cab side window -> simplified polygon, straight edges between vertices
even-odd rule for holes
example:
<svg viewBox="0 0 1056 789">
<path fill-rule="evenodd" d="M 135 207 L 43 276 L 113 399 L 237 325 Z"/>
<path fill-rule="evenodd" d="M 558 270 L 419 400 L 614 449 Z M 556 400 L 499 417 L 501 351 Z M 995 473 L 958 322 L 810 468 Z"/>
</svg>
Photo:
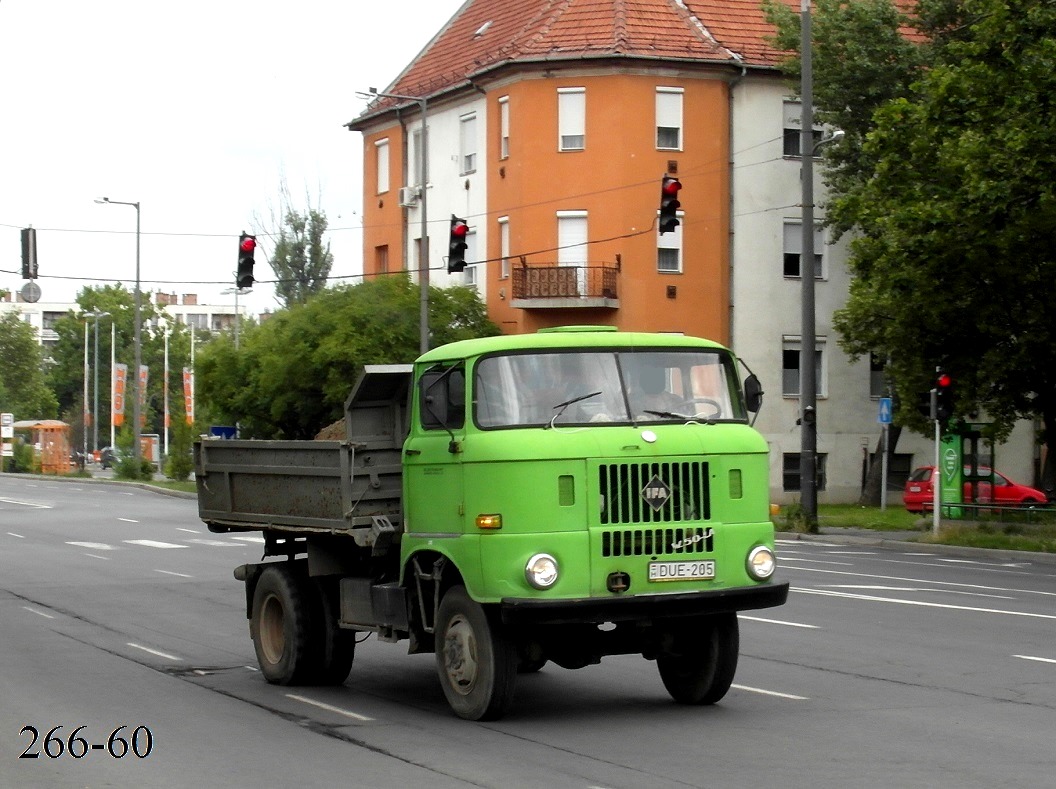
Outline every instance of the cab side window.
<svg viewBox="0 0 1056 789">
<path fill-rule="evenodd" d="M 424 372 L 419 382 L 419 400 L 420 422 L 425 429 L 445 430 L 460 429 L 465 425 L 465 369 L 460 365 L 456 367 L 437 367 Z"/>
</svg>

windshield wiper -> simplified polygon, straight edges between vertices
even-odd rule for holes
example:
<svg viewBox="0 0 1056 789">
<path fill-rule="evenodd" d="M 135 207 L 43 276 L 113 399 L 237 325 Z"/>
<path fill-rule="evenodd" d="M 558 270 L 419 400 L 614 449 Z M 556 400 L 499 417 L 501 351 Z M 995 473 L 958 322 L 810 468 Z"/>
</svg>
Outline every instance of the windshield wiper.
<svg viewBox="0 0 1056 789">
<path fill-rule="evenodd" d="M 713 418 L 699 418 L 694 415 L 688 415 L 667 411 L 643 410 L 643 413 L 663 418 L 684 420 L 686 423 L 690 422 L 694 422 L 711 425 L 716 423 Z"/>
<path fill-rule="evenodd" d="M 599 391 L 579 396 L 553 406 L 553 410 L 558 411 L 552 418 L 546 426 L 551 428 L 554 423 L 564 412 L 572 404 L 601 395 L 603 391 Z"/>
</svg>

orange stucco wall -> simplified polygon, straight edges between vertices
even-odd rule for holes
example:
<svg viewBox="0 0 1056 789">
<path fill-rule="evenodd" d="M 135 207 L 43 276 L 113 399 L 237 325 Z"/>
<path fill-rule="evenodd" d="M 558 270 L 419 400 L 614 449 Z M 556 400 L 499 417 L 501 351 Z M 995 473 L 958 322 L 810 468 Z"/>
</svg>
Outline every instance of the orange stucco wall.
<svg viewBox="0 0 1056 789">
<path fill-rule="evenodd" d="M 489 91 L 487 154 L 488 182 L 489 259 L 501 255 L 497 218 L 509 216 L 511 257 L 557 247 L 557 211 L 588 211 L 589 262 L 622 260 L 618 309 L 560 310 L 511 308 L 511 282 L 500 277 L 500 266 L 488 266 L 488 311 L 507 333 L 529 332 L 543 326 L 573 323 L 606 323 L 628 330 L 684 332 L 729 342 L 728 255 L 729 242 L 728 189 L 728 104 L 724 80 L 647 75 L 606 75 L 527 79 Z M 658 273 L 656 224 L 660 182 L 670 160 L 677 162 L 677 175 L 682 183 L 683 274 Z M 565 86 L 586 88 L 585 151 L 558 152 L 557 89 Z M 656 150 L 655 105 L 656 87 L 683 87 L 683 151 Z M 500 119 L 497 99 L 507 95 L 510 108 L 510 157 L 499 160 Z M 555 250 L 528 256 L 528 263 L 557 260 Z M 678 288 L 675 298 L 668 298 L 668 285 Z"/>
<path fill-rule="evenodd" d="M 403 210 L 399 205 L 399 190 L 403 183 L 403 174 L 405 150 L 404 131 L 398 122 L 381 130 L 363 135 L 363 180 L 364 198 L 363 219 L 364 225 L 363 270 L 366 275 L 377 274 L 377 247 L 388 246 L 388 272 L 406 270 L 402 228 Z M 378 193 L 378 174 L 376 142 L 388 138 L 389 162 L 388 190 Z"/>
</svg>

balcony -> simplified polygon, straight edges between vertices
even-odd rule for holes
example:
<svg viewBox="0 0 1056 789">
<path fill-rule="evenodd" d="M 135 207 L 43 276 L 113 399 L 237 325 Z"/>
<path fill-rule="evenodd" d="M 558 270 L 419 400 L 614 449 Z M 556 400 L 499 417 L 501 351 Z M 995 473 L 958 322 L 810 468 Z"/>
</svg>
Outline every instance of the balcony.
<svg viewBox="0 0 1056 789">
<path fill-rule="evenodd" d="M 511 270 L 512 290 L 511 307 L 527 309 L 575 309 L 586 308 L 617 309 L 619 305 L 618 285 L 620 269 L 620 263 L 591 266 L 564 266 L 553 263 L 529 264 L 522 260 L 520 266 L 516 266 Z"/>
</svg>

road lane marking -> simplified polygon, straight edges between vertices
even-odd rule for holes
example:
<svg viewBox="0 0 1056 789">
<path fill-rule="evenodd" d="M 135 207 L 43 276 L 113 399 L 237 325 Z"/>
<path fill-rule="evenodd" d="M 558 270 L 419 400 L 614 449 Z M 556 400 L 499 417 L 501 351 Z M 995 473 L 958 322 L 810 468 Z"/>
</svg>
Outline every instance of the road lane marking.
<svg viewBox="0 0 1056 789">
<path fill-rule="evenodd" d="M 15 533 L 11 532 L 7 532 L 8 535 L 14 537 L 22 539 L 25 539 L 24 535 L 22 535 Z"/>
<path fill-rule="evenodd" d="M 1056 664 L 1056 659 L 1046 658 L 1034 656 L 1020 655 L 1013 655 L 1013 657 L 1030 661 L 1040 662 L 1045 663 Z"/>
<path fill-rule="evenodd" d="M 743 620 L 749 620 L 758 622 L 810 629 L 820 629 L 819 626 L 807 624 L 785 621 L 745 615 L 742 614 L 737 617 Z"/>
<path fill-rule="evenodd" d="M 731 687 L 740 690 L 764 695 L 793 700 L 809 700 L 809 697 L 799 696 L 800 695 L 789 694 L 746 686 L 732 683 Z"/>
<path fill-rule="evenodd" d="M 131 523 L 138 523 L 141 521 L 122 517 L 118 517 L 117 520 L 124 522 Z"/>
<path fill-rule="evenodd" d="M 187 528 L 178 527 L 177 530 L 183 532 L 195 534 L 199 534 L 201 530 L 198 530 Z"/>
<path fill-rule="evenodd" d="M 840 597 L 867 601 L 882 602 L 921 607 L 926 607 L 982 613 L 991 613 L 1030 618 L 1056 620 L 1056 615 L 995 609 L 930 602 L 856 594 L 819 589 L 812 590 L 803 588 L 793 587 L 792 591 L 807 594 Z"/>
<path fill-rule="evenodd" d="M 142 539 L 138 540 L 128 540 L 122 541 L 128 544 L 137 545 L 145 547 L 151 547 L 167 549 L 172 548 L 186 548 L 189 546 L 146 539 Z"/>
<path fill-rule="evenodd" d="M 879 591 L 904 592 L 955 594 L 996 599 L 1015 600 L 1014 596 L 993 594 L 960 590 L 927 588 L 923 587 L 908 587 L 877 585 L 832 584 L 834 585 L 824 585 L 820 588 L 851 589 L 863 591 Z"/>
<path fill-rule="evenodd" d="M 48 509 L 52 508 L 52 505 L 41 504 L 3 497 L 0 497 L 0 503 L 5 503 L 12 504 L 34 508 L 39 508 Z"/>
<path fill-rule="evenodd" d="M 66 544 L 94 550 L 117 550 L 117 548 L 108 544 L 92 542 L 72 541 L 68 541 Z"/>
<path fill-rule="evenodd" d="M 286 693 L 286 697 L 296 701 L 302 702 L 319 708 L 361 721 L 371 721 L 374 719 L 366 716 L 305 697 L 294 694 Z"/>
<path fill-rule="evenodd" d="M 156 650 L 134 643 L 129 642 L 127 646 L 141 650 L 153 655 L 175 661 L 181 661 L 181 658 Z"/>
<path fill-rule="evenodd" d="M 1048 596 L 1056 596 L 1056 592 L 972 584 L 957 582 L 939 581 L 928 579 L 912 578 L 882 575 L 860 572 L 833 570 L 811 567 L 796 567 L 785 568 L 794 571 L 867 578 L 890 581 L 906 582 L 916 584 L 925 584 L 937 586 L 960 587 L 979 590 Z"/>
<path fill-rule="evenodd" d="M 213 547 L 237 547 L 238 544 L 227 541 L 209 539 L 199 538 L 195 539 L 193 538 L 186 541 L 196 545 L 201 545 Z"/>
<path fill-rule="evenodd" d="M 264 543 L 265 541 L 263 537 L 252 535 L 232 535 L 230 539 L 253 543 Z"/>
<path fill-rule="evenodd" d="M 158 569 L 155 569 L 155 572 L 168 575 L 185 578 L 192 578 L 195 576 L 191 575 L 177 572 Z"/>
<path fill-rule="evenodd" d="M 49 619 L 55 619 L 54 616 L 46 613 L 27 606 L 23 606 L 23 609 L 29 612 L 40 616 Z"/>
<path fill-rule="evenodd" d="M 88 553 L 84 555 L 87 556 L 91 558 L 94 558 L 104 560 L 109 560 L 109 557 L 106 557 Z"/>
</svg>

